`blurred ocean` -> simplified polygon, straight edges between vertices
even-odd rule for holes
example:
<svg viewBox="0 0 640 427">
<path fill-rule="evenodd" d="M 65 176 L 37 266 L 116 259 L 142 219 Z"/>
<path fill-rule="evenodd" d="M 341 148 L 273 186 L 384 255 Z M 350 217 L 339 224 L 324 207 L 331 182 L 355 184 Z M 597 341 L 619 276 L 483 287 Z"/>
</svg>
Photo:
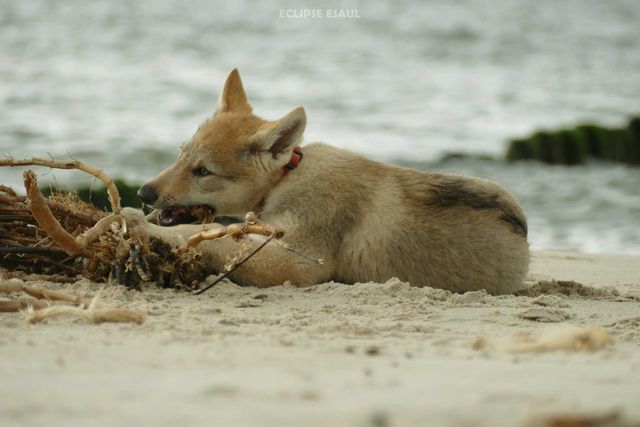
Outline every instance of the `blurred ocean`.
<svg viewBox="0 0 640 427">
<path fill-rule="evenodd" d="M 640 168 L 600 164 L 572 168 L 476 160 L 436 161 L 447 151 L 502 155 L 508 138 L 525 135 L 535 129 L 568 126 L 584 121 L 619 126 L 640 109 L 640 3 L 636 0 L 490 0 L 281 2 L 237 1 L 170 1 L 0 0 L 0 152 L 20 158 L 34 156 L 75 157 L 106 170 L 109 174 L 142 183 L 175 159 L 179 146 L 214 109 L 217 96 L 228 70 L 238 66 L 256 113 L 272 120 L 303 104 L 308 114 L 307 142 L 321 140 L 383 160 L 423 169 L 452 171 L 495 179 L 511 189 L 522 201 L 530 219 L 530 238 L 533 248 L 582 250 L 640 254 Z M 281 10 L 326 9 L 358 10 L 359 19 L 283 19 Z M 20 171 L 0 168 L 0 183 L 20 186 Z M 56 180 L 63 182 L 87 180 L 83 175 L 55 171 Z M 41 170 L 42 182 L 52 178 L 48 170 Z"/>
</svg>

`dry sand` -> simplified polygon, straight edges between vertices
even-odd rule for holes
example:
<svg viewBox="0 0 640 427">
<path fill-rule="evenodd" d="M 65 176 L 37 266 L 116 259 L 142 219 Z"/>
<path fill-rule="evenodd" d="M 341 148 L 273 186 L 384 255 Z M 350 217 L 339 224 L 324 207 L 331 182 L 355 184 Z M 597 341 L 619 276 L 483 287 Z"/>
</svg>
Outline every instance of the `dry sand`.
<svg viewBox="0 0 640 427">
<path fill-rule="evenodd" d="M 102 302 L 149 310 L 146 324 L 91 324 L 59 318 L 40 325 L 26 325 L 21 314 L 0 314 L 0 426 L 146 425 L 163 426 L 217 425 L 318 426 L 515 426 L 535 424 L 535 420 L 560 414 L 620 414 L 622 421 L 606 425 L 640 425 L 640 257 L 547 252 L 534 253 L 530 281 L 551 279 L 574 280 L 598 289 L 575 287 L 583 296 L 552 295 L 558 289 L 547 287 L 548 296 L 490 296 L 481 291 L 458 295 L 429 288 L 416 288 L 392 279 L 384 284 L 347 285 L 328 283 L 301 290 L 287 285 L 270 289 L 242 288 L 227 281 L 198 297 L 169 290 L 151 289 L 139 292 L 108 286 L 102 291 Z M 572 351 L 509 353 L 504 346 L 570 326 L 603 326 L 616 342 L 598 351 Z M 42 284 L 92 297 L 101 286 L 84 280 L 72 285 Z"/>
</svg>

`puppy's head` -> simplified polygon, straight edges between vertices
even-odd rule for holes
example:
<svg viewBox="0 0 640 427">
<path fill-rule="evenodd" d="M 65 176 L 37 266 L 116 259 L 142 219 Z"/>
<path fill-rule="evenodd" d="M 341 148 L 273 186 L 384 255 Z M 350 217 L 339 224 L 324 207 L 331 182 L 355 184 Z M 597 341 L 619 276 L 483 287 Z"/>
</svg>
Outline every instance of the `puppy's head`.
<svg viewBox="0 0 640 427">
<path fill-rule="evenodd" d="M 252 108 L 247 99 L 238 71 L 234 69 L 229 75 L 222 90 L 214 116 L 202 124 L 191 139 L 182 145 L 182 151 L 176 162 L 139 190 L 138 194 L 143 202 L 161 211 L 158 221 L 164 225 L 172 225 L 183 222 L 189 222 L 189 208 L 200 206 L 206 207 L 221 215 L 240 216 L 256 207 L 267 192 L 282 173 L 282 169 L 290 160 L 294 147 L 301 141 L 306 124 L 306 114 L 301 106 L 277 121 L 266 121 L 252 114 Z"/>
</svg>

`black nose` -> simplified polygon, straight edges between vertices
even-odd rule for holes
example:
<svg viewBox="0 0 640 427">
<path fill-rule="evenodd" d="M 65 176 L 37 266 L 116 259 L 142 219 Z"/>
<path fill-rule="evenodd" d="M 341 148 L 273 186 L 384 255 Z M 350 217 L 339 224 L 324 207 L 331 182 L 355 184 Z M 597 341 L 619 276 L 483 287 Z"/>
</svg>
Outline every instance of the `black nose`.
<svg viewBox="0 0 640 427">
<path fill-rule="evenodd" d="M 156 190 L 152 187 L 147 184 L 143 186 L 138 190 L 137 195 L 143 203 L 150 205 L 156 202 L 158 198 L 158 194 Z"/>
</svg>

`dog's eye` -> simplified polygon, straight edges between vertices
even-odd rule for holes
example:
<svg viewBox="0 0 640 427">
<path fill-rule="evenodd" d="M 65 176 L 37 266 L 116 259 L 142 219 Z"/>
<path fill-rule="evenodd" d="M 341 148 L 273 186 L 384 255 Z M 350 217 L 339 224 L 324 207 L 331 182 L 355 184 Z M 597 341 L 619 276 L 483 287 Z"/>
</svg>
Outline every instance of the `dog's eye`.
<svg viewBox="0 0 640 427">
<path fill-rule="evenodd" d="M 199 167 L 194 169 L 193 170 L 193 174 L 197 176 L 206 176 L 211 174 L 211 172 L 207 169 L 203 167 Z"/>
</svg>

